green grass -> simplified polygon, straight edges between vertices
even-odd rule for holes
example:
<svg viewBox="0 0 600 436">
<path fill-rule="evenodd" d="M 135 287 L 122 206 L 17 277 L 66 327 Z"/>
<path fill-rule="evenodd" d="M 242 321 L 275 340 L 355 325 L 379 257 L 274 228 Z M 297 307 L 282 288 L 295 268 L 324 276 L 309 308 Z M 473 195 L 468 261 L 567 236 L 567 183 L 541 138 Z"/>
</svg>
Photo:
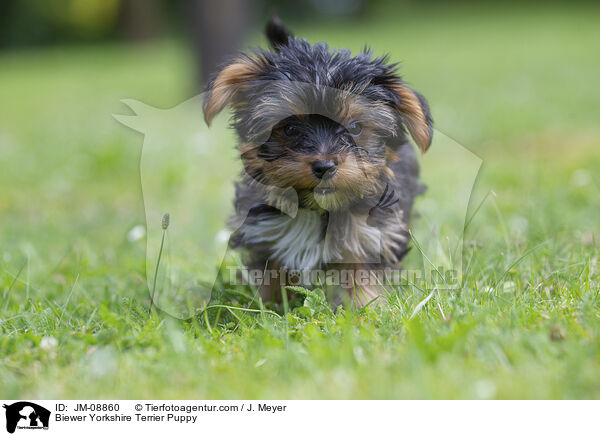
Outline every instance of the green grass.
<svg viewBox="0 0 600 436">
<path fill-rule="evenodd" d="M 214 307 L 196 320 L 184 322 L 148 311 L 144 240 L 128 242 L 126 232 L 145 221 L 139 172 L 142 136 L 114 122 L 110 114 L 126 112 L 119 99 L 134 98 L 159 107 L 171 107 L 192 96 L 192 60 L 182 44 L 170 40 L 142 46 L 106 46 L 0 53 L 0 396 L 38 398 L 104 397 L 225 398 L 600 398 L 600 319 L 599 264 L 600 132 L 598 117 L 600 58 L 592 54 L 600 41 L 596 9 L 546 7 L 541 11 L 512 6 L 503 10 L 410 9 L 402 15 L 378 12 L 363 22 L 296 25 L 297 34 L 358 50 L 366 41 L 379 53 L 390 51 L 393 60 L 402 60 L 405 77 L 430 100 L 438 129 L 478 154 L 484 162 L 471 203 L 471 214 L 491 190 L 468 228 L 464 257 L 470 270 L 463 289 L 438 293 L 420 307 L 427 295 L 410 286 L 395 290 L 389 307 L 334 313 L 311 297 L 302 309 L 300 296 L 290 303 L 296 309 L 286 314 L 281 306 L 267 305 L 275 314 Z M 218 304 L 248 308 L 247 298 L 221 295 Z"/>
</svg>

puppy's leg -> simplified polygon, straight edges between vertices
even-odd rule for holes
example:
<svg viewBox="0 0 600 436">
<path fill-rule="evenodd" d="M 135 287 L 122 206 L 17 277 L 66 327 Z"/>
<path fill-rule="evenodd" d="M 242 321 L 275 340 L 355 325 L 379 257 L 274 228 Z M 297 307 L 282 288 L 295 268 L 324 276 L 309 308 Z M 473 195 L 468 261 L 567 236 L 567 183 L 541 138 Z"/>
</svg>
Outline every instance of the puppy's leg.
<svg viewBox="0 0 600 436">
<path fill-rule="evenodd" d="M 336 273 L 331 276 L 339 278 L 337 282 L 327 286 L 329 296 L 335 306 L 345 303 L 350 304 L 351 307 L 360 308 L 371 302 L 371 305 L 376 304 L 381 304 L 384 300 L 385 290 L 383 286 L 385 282 L 381 277 L 377 277 L 376 272 L 364 264 L 337 264 L 328 266 L 328 276 L 333 270 Z"/>
<path fill-rule="evenodd" d="M 258 258 L 254 258 L 251 262 L 247 262 L 248 267 L 247 274 L 248 274 L 247 281 L 254 290 L 254 297 L 256 298 L 260 296 L 263 301 L 271 301 L 280 298 L 280 269 L 279 264 L 260 257 Z"/>
<path fill-rule="evenodd" d="M 377 276 L 376 271 L 363 264 L 355 264 L 353 272 L 353 286 L 350 291 L 353 307 L 360 308 L 370 303 L 370 305 L 380 305 L 384 302 L 385 292 L 381 278 Z"/>
</svg>

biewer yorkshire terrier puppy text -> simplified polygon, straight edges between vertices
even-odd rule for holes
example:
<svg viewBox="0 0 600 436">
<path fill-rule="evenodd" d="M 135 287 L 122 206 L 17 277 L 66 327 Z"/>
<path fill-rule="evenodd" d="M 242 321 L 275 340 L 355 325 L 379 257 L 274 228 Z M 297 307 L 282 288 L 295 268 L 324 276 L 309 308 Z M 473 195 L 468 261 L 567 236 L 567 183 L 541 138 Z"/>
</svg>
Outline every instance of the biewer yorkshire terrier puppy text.
<svg viewBox="0 0 600 436">
<path fill-rule="evenodd" d="M 350 301 L 360 307 L 384 295 L 386 282 L 377 272 L 399 268 L 409 244 L 408 226 L 414 198 L 425 189 L 419 181 L 419 167 L 409 134 L 422 152 L 427 151 L 432 139 L 432 119 L 425 98 L 407 86 L 398 74 L 396 66 L 388 63 L 387 57 L 375 57 L 367 50 L 354 56 L 346 49 L 331 50 L 326 43 L 311 44 L 294 36 L 275 18 L 268 23 L 266 33 L 272 50 L 257 50 L 240 55 L 224 65 L 209 84 L 204 102 L 204 113 L 207 124 L 226 106 L 232 110 L 232 125 L 239 137 L 239 150 L 244 168 L 242 179 L 236 184 L 235 211 L 229 223 L 234 232 L 230 242 L 231 247 L 242 252 L 247 268 L 260 271 L 277 271 L 277 277 L 259 285 L 263 298 L 279 298 L 286 285 L 296 285 L 284 271 L 311 271 L 338 272 L 352 279 L 328 288 L 320 279 L 310 285 L 331 290 L 333 301 Z"/>
</svg>

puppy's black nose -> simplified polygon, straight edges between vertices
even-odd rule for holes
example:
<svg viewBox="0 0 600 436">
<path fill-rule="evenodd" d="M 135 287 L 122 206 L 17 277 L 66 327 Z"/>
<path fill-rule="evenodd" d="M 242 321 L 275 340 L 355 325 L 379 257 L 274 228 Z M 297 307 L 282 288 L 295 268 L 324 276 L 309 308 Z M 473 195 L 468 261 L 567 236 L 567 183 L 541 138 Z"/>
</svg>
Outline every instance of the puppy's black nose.
<svg viewBox="0 0 600 436">
<path fill-rule="evenodd" d="M 333 176 L 337 170 L 337 166 L 333 161 L 329 160 L 325 160 L 321 161 L 318 161 L 312 164 L 312 170 L 314 174 L 317 178 L 321 179 L 325 177 L 326 178 Z"/>
</svg>

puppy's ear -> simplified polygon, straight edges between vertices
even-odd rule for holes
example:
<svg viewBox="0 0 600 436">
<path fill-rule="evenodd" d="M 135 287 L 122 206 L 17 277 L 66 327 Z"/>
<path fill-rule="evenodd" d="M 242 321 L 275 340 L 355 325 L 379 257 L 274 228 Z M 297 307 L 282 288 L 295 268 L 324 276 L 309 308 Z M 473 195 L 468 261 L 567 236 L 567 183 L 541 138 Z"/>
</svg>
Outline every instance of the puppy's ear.
<svg viewBox="0 0 600 436">
<path fill-rule="evenodd" d="M 415 142 L 423 152 L 427 151 L 431 143 L 433 134 L 433 121 L 427 101 L 421 94 L 405 85 L 398 77 L 389 73 L 377 79 L 378 84 L 383 85 L 391 94 L 391 99 L 392 105 L 399 113 L 403 123 Z"/>
<path fill-rule="evenodd" d="M 239 57 L 226 65 L 220 70 L 214 79 L 209 82 L 204 98 L 203 105 L 204 116 L 205 122 L 209 125 L 214 117 L 228 105 L 232 103 L 235 96 L 244 86 L 257 79 L 260 71 L 260 66 L 261 60 L 253 57 Z"/>
<path fill-rule="evenodd" d="M 293 35 L 285 26 L 279 18 L 275 15 L 273 15 L 268 22 L 265 28 L 265 32 L 267 39 L 274 50 L 278 51 L 279 47 L 287 45 L 289 43 L 289 39 L 293 37 Z"/>
<path fill-rule="evenodd" d="M 427 151 L 432 142 L 433 130 L 433 122 L 428 103 L 424 97 L 416 91 L 402 84 L 393 89 L 399 97 L 398 109 L 406 127 L 415 142 L 423 152 Z"/>
</svg>

